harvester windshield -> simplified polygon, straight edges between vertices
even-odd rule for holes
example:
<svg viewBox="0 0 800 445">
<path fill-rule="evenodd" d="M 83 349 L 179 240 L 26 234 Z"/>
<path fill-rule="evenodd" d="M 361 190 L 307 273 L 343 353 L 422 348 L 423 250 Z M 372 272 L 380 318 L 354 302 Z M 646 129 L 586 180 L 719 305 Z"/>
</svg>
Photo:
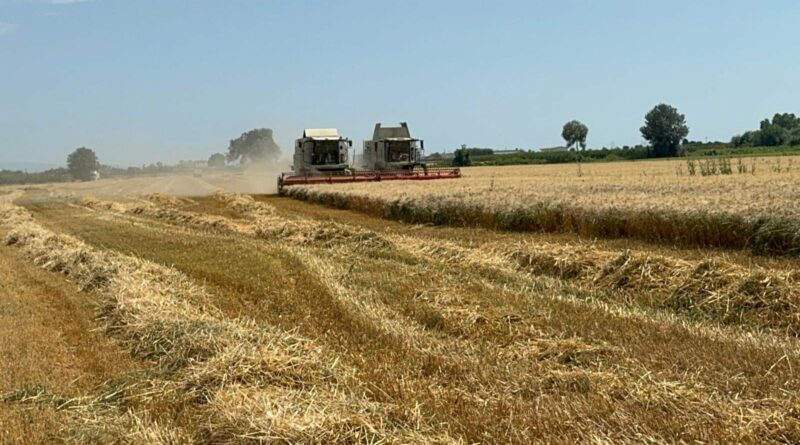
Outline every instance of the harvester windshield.
<svg viewBox="0 0 800 445">
<path fill-rule="evenodd" d="M 323 165 L 338 164 L 347 162 L 345 154 L 340 154 L 340 140 L 315 140 L 313 143 L 312 164 L 317 165 Z M 340 159 L 340 157 L 345 157 L 345 159 Z"/>
<path fill-rule="evenodd" d="M 388 162 L 409 162 L 416 161 L 417 141 L 411 140 L 404 140 L 400 141 L 386 141 Z"/>
</svg>

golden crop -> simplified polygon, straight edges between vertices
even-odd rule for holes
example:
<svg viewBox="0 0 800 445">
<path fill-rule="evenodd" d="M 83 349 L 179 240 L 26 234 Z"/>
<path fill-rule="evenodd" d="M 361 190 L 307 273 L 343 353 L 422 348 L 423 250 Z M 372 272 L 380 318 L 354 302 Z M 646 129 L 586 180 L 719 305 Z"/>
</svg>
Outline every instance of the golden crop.
<svg viewBox="0 0 800 445">
<path fill-rule="evenodd" d="M 272 196 L 253 197 L 222 192 L 185 200 L 154 193 L 134 201 L 50 201 L 25 208 L 0 203 L 0 270 L 5 279 L 0 287 L 0 351 L 15 359 L 0 363 L 0 426 L 8 442 L 145 443 L 463 444 L 470 443 L 794 443 L 800 435 L 797 407 L 800 316 L 799 276 L 793 260 L 711 251 L 694 252 L 550 235 L 409 225 Z M 93 302 L 98 311 L 72 308 L 75 301 Z M 456 206 L 439 216 L 469 218 Z M 400 215 L 428 210 L 387 206 Z"/>
<path fill-rule="evenodd" d="M 784 255 L 800 253 L 800 185 L 797 172 L 800 160 L 792 156 L 732 161 L 729 174 L 720 174 L 720 160 L 665 160 L 637 162 L 466 168 L 463 178 L 457 180 L 384 182 L 290 187 L 286 193 L 297 198 L 413 223 L 431 223 L 440 225 L 479 226 L 497 229 L 576 233 L 587 237 L 625 238 L 695 247 L 719 247 L 750 250 L 755 253 Z"/>
<path fill-rule="evenodd" d="M 386 200 L 410 200 L 416 202 L 428 200 L 458 201 L 468 205 L 476 204 L 492 209 L 502 209 L 526 207 L 539 202 L 561 203 L 586 209 L 659 210 L 724 212 L 753 217 L 780 215 L 800 219 L 800 157 L 747 158 L 741 161 L 747 172 L 738 173 L 734 159 L 732 175 L 701 176 L 698 170 L 695 176 L 688 176 L 686 160 L 661 160 L 632 162 L 577 164 L 537 165 L 489 167 L 473 167 L 462 169 L 463 176 L 460 180 L 379 182 L 371 183 L 303 186 L 307 191 L 328 193 L 333 192 Z M 750 172 L 755 164 L 755 173 Z"/>
</svg>

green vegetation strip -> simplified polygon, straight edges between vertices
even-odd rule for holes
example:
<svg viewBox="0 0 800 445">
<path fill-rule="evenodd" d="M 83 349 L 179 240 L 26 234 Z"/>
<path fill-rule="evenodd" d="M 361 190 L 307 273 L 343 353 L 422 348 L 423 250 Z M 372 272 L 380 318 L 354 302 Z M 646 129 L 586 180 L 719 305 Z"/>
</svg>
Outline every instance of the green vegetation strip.
<svg viewBox="0 0 800 445">
<path fill-rule="evenodd" d="M 290 188 L 284 193 L 294 198 L 335 208 L 357 211 L 384 218 L 417 224 L 428 224 L 464 227 L 482 227 L 499 230 L 576 233 L 585 236 L 608 238 L 628 238 L 651 242 L 693 247 L 747 249 L 758 255 L 795 256 L 800 252 L 800 224 L 788 219 L 777 217 L 763 217 L 755 219 L 728 213 L 714 213 L 701 211 L 681 212 L 662 210 L 588 209 L 555 202 L 537 202 L 522 208 L 495 209 L 451 200 L 430 199 L 424 202 L 400 199 L 390 201 L 335 192 L 322 192 Z"/>
</svg>

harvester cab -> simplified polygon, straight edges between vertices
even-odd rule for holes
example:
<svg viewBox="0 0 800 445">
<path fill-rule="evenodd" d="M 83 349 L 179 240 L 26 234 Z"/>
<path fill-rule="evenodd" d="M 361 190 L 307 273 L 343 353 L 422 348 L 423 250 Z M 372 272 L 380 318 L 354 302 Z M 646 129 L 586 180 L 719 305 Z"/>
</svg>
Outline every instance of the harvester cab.
<svg viewBox="0 0 800 445">
<path fill-rule="evenodd" d="M 363 161 L 365 169 L 374 170 L 413 170 L 415 166 L 427 167 L 422 161 L 424 146 L 424 141 L 412 138 L 406 122 L 401 122 L 398 127 L 383 127 L 380 122 L 375 125 L 372 139 L 363 142 Z"/>
<path fill-rule="evenodd" d="M 295 175 L 316 175 L 323 172 L 342 172 L 349 167 L 348 153 L 353 141 L 338 135 L 338 129 L 328 128 L 326 129 L 305 129 L 302 137 L 295 141 L 295 146 L 293 170 Z"/>
</svg>

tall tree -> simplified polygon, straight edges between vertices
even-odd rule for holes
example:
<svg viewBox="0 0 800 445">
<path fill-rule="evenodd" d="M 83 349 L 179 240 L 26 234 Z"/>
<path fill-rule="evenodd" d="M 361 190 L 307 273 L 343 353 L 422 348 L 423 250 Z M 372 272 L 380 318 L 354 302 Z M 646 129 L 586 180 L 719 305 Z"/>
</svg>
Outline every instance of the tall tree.
<svg viewBox="0 0 800 445">
<path fill-rule="evenodd" d="M 98 159 L 94 151 L 85 147 L 78 148 L 68 155 L 67 162 L 68 170 L 74 179 L 86 181 L 93 179 L 95 170 L 96 172 L 99 167 Z"/>
<path fill-rule="evenodd" d="M 471 159 L 469 150 L 464 143 L 461 147 L 462 148 L 455 150 L 454 157 L 452 161 L 452 165 L 458 167 L 467 166 L 471 165 Z"/>
<path fill-rule="evenodd" d="M 252 130 L 244 133 L 238 138 L 230 141 L 227 158 L 230 163 L 238 160 L 241 162 L 264 161 L 276 161 L 280 155 L 280 149 L 273 139 L 273 130 L 266 128 Z"/>
<path fill-rule="evenodd" d="M 563 126 L 562 137 L 567 142 L 567 148 L 578 147 L 579 145 L 582 150 L 586 148 L 586 141 L 588 134 L 588 127 L 579 121 L 573 120 L 568 122 Z"/>
<path fill-rule="evenodd" d="M 675 107 L 663 103 L 656 106 L 645 115 L 645 125 L 639 128 L 643 138 L 650 142 L 653 148 L 653 156 L 660 157 L 677 156 L 679 153 L 680 143 L 689 133 L 689 129 L 686 123 L 685 116 L 679 113 Z"/>
<path fill-rule="evenodd" d="M 226 158 L 224 154 L 218 153 L 214 153 L 208 159 L 207 163 L 209 167 L 224 167 L 226 163 Z"/>
</svg>

